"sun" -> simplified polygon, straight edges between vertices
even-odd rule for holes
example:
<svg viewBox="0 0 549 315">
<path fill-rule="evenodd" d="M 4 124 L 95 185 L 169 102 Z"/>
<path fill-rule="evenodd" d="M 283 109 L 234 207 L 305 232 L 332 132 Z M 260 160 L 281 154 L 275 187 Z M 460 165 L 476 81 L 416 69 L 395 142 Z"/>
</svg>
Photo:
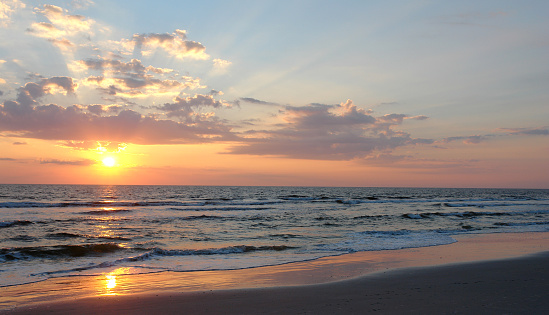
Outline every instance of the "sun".
<svg viewBox="0 0 549 315">
<path fill-rule="evenodd" d="M 109 167 L 114 167 L 116 164 L 116 160 L 112 157 L 107 157 L 102 160 L 104 166 Z"/>
</svg>

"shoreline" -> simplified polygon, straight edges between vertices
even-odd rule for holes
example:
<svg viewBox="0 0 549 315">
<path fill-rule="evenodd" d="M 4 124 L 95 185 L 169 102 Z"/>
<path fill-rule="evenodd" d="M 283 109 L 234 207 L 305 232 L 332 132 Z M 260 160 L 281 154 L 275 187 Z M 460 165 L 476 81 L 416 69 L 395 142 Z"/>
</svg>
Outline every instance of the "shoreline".
<svg viewBox="0 0 549 315">
<path fill-rule="evenodd" d="M 136 275 L 120 275 L 114 274 L 98 276 L 56 278 L 30 284 L 0 288 L 0 309 L 2 313 L 38 313 L 48 310 L 63 313 L 67 307 L 83 307 L 96 310 L 106 304 L 115 309 L 132 306 L 136 300 L 146 304 L 131 312 L 147 309 L 152 310 L 165 304 L 165 299 L 174 299 L 169 305 L 175 305 L 184 300 L 187 305 L 206 291 L 211 298 L 202 302 L 209 304 L 224 296 L 237 296 L 240 300 L 272 290 L 271 294 L 283 294 L 292 290 L 296 296 L 302 291 L 329 290 L 333 296 L 350 295 L 341 290 L 341 283 L 358 282 L 351 286 L 361 286 L 372 281 L 387 281 L 388 277 L 400 284 L 408 273 L 429 272 L 447 268 L 454 269 L 453 273 L 473 266 L 516 263 L 518 270 L 506 270 L 520 279 L 519 273 L 531 272 L 529 265 L 549 262 L 549 232 L 527 233 L 473 234 L 454 236 L 457 242 L 448 245 L 373 252 L 361 252 L 321 258 L 316 260 L 279 265 L 246 269 L 218 271 L 170 272 Z M 539 276 L 546 279 L 549 270 Z M 424 279 L 433 279 L 432 275 L 425 275 Z M 232 299 L 222 300 L 230 304 Z M 482 267 L 489 271 L 492 267 Z M 249 306 L 254 301 L 246 301 Z M 480 278 L 486 277 L 479 273 Z M 285 312 L 291 309 L 279 310 Z"/>
</svg>

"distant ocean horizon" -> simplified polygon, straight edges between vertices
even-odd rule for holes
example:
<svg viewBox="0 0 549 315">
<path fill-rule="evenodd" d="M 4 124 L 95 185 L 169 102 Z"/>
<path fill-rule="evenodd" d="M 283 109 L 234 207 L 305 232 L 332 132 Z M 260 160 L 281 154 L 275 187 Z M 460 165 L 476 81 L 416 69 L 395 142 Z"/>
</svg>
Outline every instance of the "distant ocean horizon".
<svg viewBox="0 0 549 315">
<path fill-rule="evenodd" d="M 290 263 L 362 251 L 375 251 L 443 245 L 455 242 L 454 234 L 549 232 L 549 189 L 343 187 L 238 186 L 117 185 L 0 184 L 0 287 L 24 284 L 58 277 L 105 274 L 117 270 L 130 274 L 170 271 L 229 270 Z"/>
</svg>

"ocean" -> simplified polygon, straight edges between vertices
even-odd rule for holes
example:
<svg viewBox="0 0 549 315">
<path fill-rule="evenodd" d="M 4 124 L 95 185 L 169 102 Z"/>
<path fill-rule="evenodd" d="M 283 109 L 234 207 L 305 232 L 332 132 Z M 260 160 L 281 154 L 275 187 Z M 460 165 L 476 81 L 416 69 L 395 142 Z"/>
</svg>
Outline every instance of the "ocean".
<svg viewBox="0 0 549 315">
<path fill-rule="evenodd" d="M 501 189 L 377 188 L 294 187 L 135 186 L 37 185 L 0 185 L 0 287 L 13 286 L 59 277 L 106 274 L 121 267 L 128 274 L 135 274 L 170 271 L 228 270 L 289 263 L 361 251 L 375 251 L 443 245 L 455 242 L 454 235 L 476 233 L 549 232 L 549 190 Z"/>
</svg>

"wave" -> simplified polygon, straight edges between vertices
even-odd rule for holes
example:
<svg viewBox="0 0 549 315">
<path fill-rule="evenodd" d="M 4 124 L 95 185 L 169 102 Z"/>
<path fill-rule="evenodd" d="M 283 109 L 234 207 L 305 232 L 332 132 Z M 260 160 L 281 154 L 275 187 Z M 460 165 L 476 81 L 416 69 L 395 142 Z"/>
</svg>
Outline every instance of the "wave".
<svg viewBox="0 0 549 315">
<path fill-rule="evenodd" d="M 123 213 L 127 213 L 132 211 L 133 210 L 123 209 L 104 209 L 100 210 L 95 210 L 91 211 L 81 212 L 81 214 L 96 215 L 107 215 Z"/>
<path fill-rule="evenodd" d="M 62 270 L 40 273 L 40 275 L 50 275 L 64 273 L 69 273 L 77 271 L 82 271 L 100 268 L 107 268 L 119 265 L 125 263 L 137 262 L 149 260 L 158 257 L 183 256 L 208 255 L 218 255 L 237 254 L 260 251 L 282 251 L 294 248 L 294 247 L 283 245 L 269 245 L 261 246 L 239 245 L 237 246 L 230 246 L 221 248 L 205 249 L 183 250 L 174 250 L 158 248 L 153 248 L 145 253 L 135 256 L 123 258 L 112 261 L 108 261 L 97 264 L 84 267 L 80 267 L 66 270 Z M 38 274 L 34 274 L 35 277 Z"/>
<path fill-rule="evenodd" d="M 479 208 L 490 207 L 496 207 L 519 206 L 527 206 L 532 204 L 527 203 L 523 203 L 511 202 L 488 200 L 491 202 L 485 201 L 487 202 L 443 202 L 442 204 L 443 206 L 452 208 L 455 207 L 475 207 Z M 541 204 L 537 204 L 538 206 Z M 512 200 L 515 201 L 517 200 Z"/>
<path fill-rule="evenodd" d="M 46 238 L 55 239 L 64 239 L 77 238 L 84 237 L 83 235 L 71 233 L 64 232 L 60 232 L 58 233 L 51 233 L 46 235 Z"/>
<path fill-rule="evenodd" d="M 211 215 L 198 215 L 196 216 L 190 216 L 179 218 L 181 220 L 190 220 L 188 221 L 197 220 L 212 220 L 221 219 L 223 220 L 227 218 L 227 217 Z"/>
<path fill-rule="evenodd" d="M 437 212 L 415 213 L 410 213 L 402 214 L 401 217 L 409 219 L 422 219 L 436 217 L 445 217 L 452 216 L 466 218 L 486 216 L 516 216 L 529 215 L 548 214 L 549 210 L 533 210 L 531 211 L 521 211 L 499 212 L 470 211 L 460 212 Z"/>
<path fill-rule="evenodd" d="M 231 246 L 219 248 L 207 249 L 179 250 L 171 250 L 158 248 L 154 248 L 149 252 L 137 257 L 145 257 L 149 255 L 158 256 L 179 256 L 202 255 L 214 255 L 235 254 L 251 252 L 262 251 L 282 251 L 290 249 L 295 248 L 295 247 L 283 245 L 266 245 L 262 246 L 241 245 Z M 141 258 L 130 258 L 128 259 L 141 260 Z"/>
<path fill-rule="evenodd" d="M 448 233 L 441 233 L 436 231 L 422 230 L 418 231 L 406 230 L 398 230 L 394 231 L 371 231 L 357 232 L 350 236 L 348 240 L 333 244 L 322 245 L 322 249 L 349 253 L 363 251 L 391 250 L 409 248 L 415 248 L 450 244 L 457 241 Z"/>
<path fill-rule="evenodd" d="M 219 248 L 201 249 L 189 249 L 183 250 L 156 248 L 126 248 L 114 243 L 102 243 L 98 244 L 72 245 L 47 246 L 43 247 L 26 247 L 8 248 L 0 249 L 0 261 L 25 260 L 36 258 L 52 259 L 103 255 L 120 251 L 146 251 L 146 252 L 136 256 L 119 259 L 117 262 L 127 262 L 148 260 L 154 257 L 167 256 L 221 255 L 232 254 L 236 254 L 261 251 L 283 251 L 297 247 L 282 245 L 267 245 L 263 246 L 241 245 L 231 246 Z M 69 235 L 74 235 L 69 233 L 63 233 Z M 77 234 L 73 237 L 79 237 Z"/>
<path fill-rule="evenodd" d="M 191 207 L 185 207 L 183 208 L 179 207 L 175 207 L 169 208 L 169 210 L 178 211 L 243 211 L 266 210 L 271 210 L 274 208 L 270 207 L 242 207 L 242 205 L 238 205 L 240 206 L 226 206 L 222 207 L 218 206 L 211 206 L 195 207 L 197 206 Z M 250 204 L 250 206 L 256 206 L 251 204 Z"/>
<path fill-rule="evenodd" d="M 94 201 L 92 202 L 0 202 L 0 208 L 54 208 L 77 207 L 148 207 L 171 206 L 194 206 L 207 204 L 204 202 L 190 202 L 168 201 L 141 201 L 137 202 L 127 201 Z"/>
<path fill-rule="evenodd" d="M 64 232 L 60 232 L 58 233 L 51 233 L 46 235 L 46 238 L 51 239 L 70 239 L 81 238 L 92 239 L 113 240 L 126 241 L 130 241 L 133 239 L 124 237 L 116 236 L 102 236 L 86 235 L 71 233 Z"/>
<path fill-rule="evenodd" d="M 125 248 L 113 243 L 101 243 L 97 244 L 71 245 L 48 246 L 40 247 L 28 247 L 6 248 L 0 249 L 0 261 L 25 260 L 36 258 L 50 259 L 65 258 L 92 256 L 96 256 L 123 250 L 127 250 Z"/>
<path fill-rule="evenodd" d="M 35 242 L 39 240 L 38 238 L 28 235 L 19 235 L 17 236 L 16 236 L 9 238 L 9 240 L 21 242 Z"/>
<path fill-rule="evenodd" d="M 241 200 L 224 198 L 192 201 L 114 201 L 110 200 L 94 201 L 60 202 L 36 202 L 32 201 L 12 202 L 0 202 L 0 208 L 55 208 L 78 207 L 86 207 L 97 208 L 102 207 L 123 208 L 146 207 L 171 207 L 170 210 L 201 210 L 205 209 L 214 210 L 267 210 L 272 208 L 264 207 L 248 208 L 248 206 L 265 206 L 289 203 L 310 202 L 333 202 L 341 204 L 354 205 L 366 203 L 434 203 L 437 205 L 448 207 L 495 207 L 532 205 L 524 202 L 538 201 L 547 199 L 510 198 L 492 199 L 487 198 L 467 199 L 455 199 L 449 198 L 443 199 L 433 198 L 435 199 L 418 198 L 406 196 L 392 196 L 384 197 L 368 196 L 357 198 L 336 198 L 299 195 L 289 195 L 287 196 L 279 196 L 278 199 L 260 200 Z"/>
<path fill-rule="evenodd" d="M 0 222 L 0 228 L 4 228 L 16 226 L 24 226 L 29 225 L 34 223 L 32 221 L 24 220 L 16 220 L 14 221 L 4 221 Z"/>
</svg>

